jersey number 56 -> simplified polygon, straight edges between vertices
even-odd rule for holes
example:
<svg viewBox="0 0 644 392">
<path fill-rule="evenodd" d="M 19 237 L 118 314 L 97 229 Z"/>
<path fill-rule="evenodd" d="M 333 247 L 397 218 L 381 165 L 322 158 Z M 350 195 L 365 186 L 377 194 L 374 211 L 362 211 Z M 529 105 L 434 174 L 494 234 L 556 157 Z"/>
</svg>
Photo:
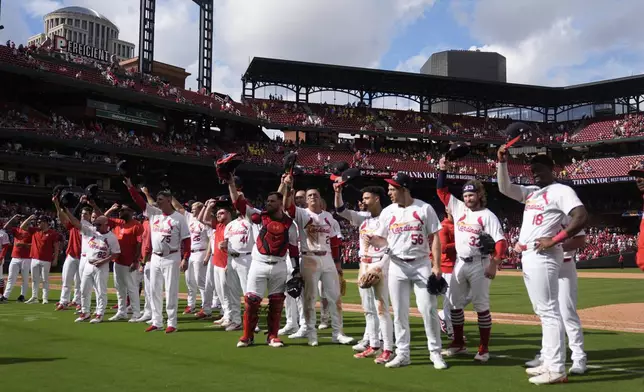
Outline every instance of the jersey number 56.
<svg viewBox="0 0 644 392">
<path fill-rule="evenodd" d="M 411 244 L 414 245 L 422 245 L 424 242 L 423 236 L 420 234 L 411 234 Z"/>
</svg>

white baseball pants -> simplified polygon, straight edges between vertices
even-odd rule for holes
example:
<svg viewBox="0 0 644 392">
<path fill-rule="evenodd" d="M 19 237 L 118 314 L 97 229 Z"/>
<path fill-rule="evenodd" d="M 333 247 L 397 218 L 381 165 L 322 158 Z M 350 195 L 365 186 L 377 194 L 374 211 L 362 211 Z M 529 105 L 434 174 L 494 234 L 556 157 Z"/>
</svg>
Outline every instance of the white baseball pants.
<svg viewBox="0 0 644 392">
<path fill-rule="evenodd" d="M 573 361 L 577 361 L 586 359 L 586 354 L 584 350 L 584 343 L 583 332 L 581 322 L 577 312 L 577 278 L 576 263 L 572 261 L 563 262 L 560 272 L 558 281 L 559 285 L 559 292 L 558 296 L 560 309 L 566 334 L 568 338 L 568 345 L 572 353 L 571 358 Z"/>
<path fill-rule="evenodd" d="M 81 298 L 82 296 L 82 278 L 84 269 L 86 265 L 88 265 L 87 261 L 87 257 L 85 255 L 81 255 L 81 257 L 79 263 L 79 274 L 81 281 L 80 285 L 81 287 Z M 96 288 L 94 286 L 94 292 L 96 300 L 96 309 L 98 309 L 99 305 L 99 294 Z M 91 292 L 90 294 L 90 303 L 91 301 Z"/>
<path fill-rule="evenodd" d="M 32 259 L 31 265 L 32 283 L 32 298 L 38 298 L 38 292 L 40 284 L 42 280 L 42 297 L 43 301 L 48 300 L 49 286 L 49 273 L 51 266 L 51 262 L 36 259 Z"/>
<path fill-rule="evenodd" d="M 139 273 L 139 281 L 143 278 L 144 286 L 144 296 L 145 294 L 144 303 L 144 311 L 143 316 L 147 316 L 151 317 L 152 313 L 151 307 L 152 297 L 152 293 L 150 279 L 150 261 L 144 265 L 144 269 L 143 274 Z"/>
<path fill-rule="evenodd" d="M 203 301 L 203 310 L 205 314 L 211 315 L 213 309 L 217 307 L 217 305 L 221 305 L 223 295 L 218 295 L 216 287 L 215 269 L 218 268 L 210 261 L 206 269 L 205 285 L 205 289 Z M 223 305 L 222 310 L 223 312 Z"/>
<path fill-rule="evenodd" d="M 285 304 L 285 310 L 286 326 L 290 328 L 292 327 L 299 328 L 300 326 L 304 327 L 306 325 L 305 316 L 303 311 L 303 307 L 302 296 L 297 297 L 299 298 L 294 298 L 287 294 L 286 293 Z M 292 265 L 287 258 L 287 271 L 286 282 L 291 278 L 293 270 Z"/>
<path fill-rule="evenodd" d="M 197 293 L 199 293 L 202 302 L 201 306 L 203 309 L 204 303 L 207 266 L 203 264 L 203 260 L 207 252 L 206 250 L 192 253 L 189 260 L 188 268 L 185 272 L 185 279 L 188 293 L 187 304 L 192 309 L 196 308 Z"/>
<path fill-rule="evenodd" d="M 449 301 L 453 309 L 462 309 L 468 304 L 467 298 L 470 292 L 474 310 L 479 313 L 490 309 L 490 303 L 489 296 L 491 280 L 485 277 L 485 270 L 490 262 L 489 257 L 485 257 L 471 262 L 464 262 L 462 259 L 458 258 L 455 264 L 454 270 L 448 282 L 449 286 Z"/>
<path fill-rule="evenodd" d="M 228 296 L 228 300 L 230 311 L 230 316 L 229 320 L 234 323 L 240 325 L 242 324 L 241 305 L 241 298 L 246 292 L 248 274 L 251 263 L 251 255 L 241 255 L 236 258 L 229 257 L 228 262 L 226 281 L 229 294 Z"/>
<path fill-rule="evenodd" d="M 74 293 L 73 302 L 80 303 L 80 278 L 79 269 L 80 259 L 76 259 L 68 254 L 63 264 L 62 275 L 62 287 L 60 299 L 60 304 L 68 304 L 70 301 L 72 282 L 74 285 Z"/>
<path fill-rule="evenodd" d="M 128 315 L 127 306 L 127 299 L 129 295 L 132 311 L 132 318 L 140 318 L 140 297 L 138 289 L 138 282 L 135 282 L 137 271 L 132 271 L 130 266 L 126 266 L 114 263 L 114 285 L 117 292 L 118 314 L 124 315 Z"/>
<path fill-rule="evenodd" d="M 91 296 L 92 288 L 96 291 L 97 303 L 96 314 L 104 316 L 107 304 L 107 287 L 109 275 L 109 264 L 105 263 L 99 267 L 86 263 L 81 278 L 81 312 L 85 314 L 90 314 Z"/>
<path fill-rule="evenodd" d="M 270 264 L 259 261 L 252 261 L 248 273 L 247 288 L 246 293 L 254 295 L 263 299 L 265 292 L 269 296 L 273 294 L 285 293 L 285 286 L 287 271 L 286 262 L 281 261 L 274 264 Z"/>
<path fill-rule="evenodd" d="M 380 347 L 380 336 L 382 331 L 384 350 L 392 351 L 394 346 L 393 339 L 393 324 L 389 309 L 389 295 L 387 277 L 387 271 L 383 270 L 383 279 L 373 286 L 367 289 L 359 288 L 359 291 L 366 322 L 366 335 L 371 347 Z M 363 275 L 371 268 L 379 267 L 383 269 L 383 264 L 379 263 L 375 264 L 369 264 L 360 262 L 359 276 Z"/>
<path fill-rule="evenodd" d="M 230 302 L 230 292 L 227 281 L 228 275 L 227 269 L 231 267 L 223 268 L 213 265 L 213 273 L 215 289 L 220 299 L 223 313 L 223 319 L 230 320 L 231 313 Z"/>
<path fill-rule="evenodd" d="M 559 304 L 559 281 L 560 272 L 563 262 L 563 252 L 560 245 L 540 253 L 530 249 L 522 253 L 522 262 L 524 281 L 535 313 L 539 316 L 542 326 L 542 362 L 551 372 L 565 373 L 565 360 L 566 356 L 564 327 Z"/>
<path fill-rule="evenodd" d="M 437 311 L 437 297 L 429 294 L 427 290 L 427 282 L 431 272 L 431 264 L 429 259 L 418 260 L 407 262 L 392 257 L 389 266 L 388 284 L 394 315 L 394 320 L 396 355 L 410 356 L 410 327 L 409 323 L 410 295 L 412 287 L 416 297 L 417 310 L 421 313 L 430 353 L 440 353 L 442 346 L 440 332 L 440 324 Z"/>
<path fill-rule="evenodd" d="M 150 272 L 151 298 L 152 324 L 158 328 L 163 328 L 163 294 L 165 288 L 165 294 L 167 321 L 167 326 L 177 328 L 177 318 L 179 285 L 180 265 L 181 254 L 178 252 L 163 257 L 153 254 L 150 263 Z"/>
<path fill-rule="evenodd" d="M 26 296 L 28 288 L 29 280 L 29 275 L 31 268 L 31 259 L 25 258 L 12 258 L 9 265 L 7 283 L 5 290 L 4 296 L 8 299 L 15 284 L 19 273 L 22 277 L 21 286 L 21 295 Z"/>
<path fill-rule="evenodd" d="M 443 319 L 448 336 L 449 335 L 453 334 L 453 328 L 451 320 L 451 314 L 452 304 L 450 300 L 451 294 L 451 285 L 452 273 L 443 273 L 442 275 L 444 279 L 448 282 L 448 287 L 446 292 L 443 298 L 443 309 L 439 311 L 439 315 Z M 470 291 L 465 299 L 464 307 L 472 302 L 472 296 Z"/>
<path fill-rule="evenodd" d="M 301 272 L 305 283 L 303 305 L 306 323 L 306 329 L 309 331 L 315 330 L 316 317 L 315 304 L 317 296 L 318 281 L 322 281 L 325 292 L 325 296 L 328 302 L 329 312 L 331 316 L 331 324 L 334 335 L 342 333 L 342 327 L 341 310 L 337 307 L 341 306 L 340 297 L 340 286 L 338 274 L 334 263 L 330 255 L 320 256 L 314 256 L 306 255 L 302 257 L 302 265 Z"/>
</svg>

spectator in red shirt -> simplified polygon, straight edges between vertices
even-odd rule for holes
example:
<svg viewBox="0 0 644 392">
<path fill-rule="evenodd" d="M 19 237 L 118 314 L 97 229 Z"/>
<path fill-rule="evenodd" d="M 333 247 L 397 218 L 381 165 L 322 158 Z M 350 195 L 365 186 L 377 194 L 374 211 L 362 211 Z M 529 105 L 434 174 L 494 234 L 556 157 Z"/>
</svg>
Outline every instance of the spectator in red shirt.
<svg viewBox="0 0 644 392">
<path fill-rule="evenodd" d="M 38 302 L 38 290 L 42 279 L 43 286 L 42 289 L 42 303 L 47 305 L 49 290 L 49 272 L 51 267 L 57 265 L 60 248 L 61 238 L 59 234 L 50 227 L 51 223 L 48 217 L 44 216 L 37 217 L 37 230 L 33 230 L 32 244 L 31 249 L 30 256 L 32 260 L 31 264 L 32 286 L 32 297 L 25 303 L 32 304 Z M 27 230 L 30 222 L 36 218 L 36 215 L 32 215 L 24 221 L 21 227 L 22 230 Z"/>
<path fill-rule="evenodd" d="M 120 246 L 121 252 L 114 264 L 114 284 L 117 291 L 118 309 L 117 313 L 108 320 L 113 321 L 121 320 L 127 318 L 127 304 L 126 299 L 129 299 L 132 307 L 132 322 L 136 322 L 140 317 L 140 297 L 138 291 L 138 285 L 135 280 L 139 265 L 139 256 L 141 252 L 141 238 L 143 234 L 143 226 L 133 218 L 134 211 L 130 206 L 114 204 L 105 214 L 107 216 L 118 210 L 119 212 L 119 219 L 109 218 L 108 222 L 117 238 Z"/>
<path fill-rule="evenodd" d="M 24 302 L 28 287 L 29 277 L 29 272 L 31 269 L 31 260 L 30 255 L 33 229 L 22 230 L 21 227 L 11 227 L 23 216 L 16 214 L 5 224 L 4 229 L 11 233 L 14 237 L 13 249 L 11 254 L 12 258 L 9 267 L 7 284 L 3 298 L 9 298 L 16 281 L 19 272 L 22 278 L 21 293 L 17 300 L 20 302 Z"/>
</svg>

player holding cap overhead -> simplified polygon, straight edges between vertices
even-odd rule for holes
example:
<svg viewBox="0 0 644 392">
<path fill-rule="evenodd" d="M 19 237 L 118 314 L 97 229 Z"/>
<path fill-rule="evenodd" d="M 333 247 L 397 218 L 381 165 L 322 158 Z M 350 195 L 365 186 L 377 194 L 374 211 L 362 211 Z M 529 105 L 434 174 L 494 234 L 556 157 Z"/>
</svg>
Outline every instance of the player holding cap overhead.
<svg viewBox="0 0 644 392">
<path fill-rule="evenodd" d="M 454 334 L 453 340 L 449 347 L 444 351 L 444 355 L 451 356 L 468 353 L 463 337 L 464 317 L 464 308 L 467 296 L 471 289 L 473 307 L 477 313 L 480 338 L 478 352 L 473 359 L 486 363 L 490 358 L 488 347 L 492 323 L 489 295 L 491 279 L 495 277 L 497 269 L 507 251 L 507 243 L 500 223 L 496 215 L 486 208 L 486 195 L 482 182 L 475 180 L 467 181 L 463 187 L 463 202 L 450 193 L 446 183 L 447 171 L 446 157 L 442 157 L 439 162 L 439 174 L 437 182 L 437 192 L 440 199 L 451 212 L 454 218 L 454 231 L 456 254 L 456 262 L 449 283 L 450 288 L 451 318 Z M 481 245 L 486 236 L 491 236 L 494 242 L 495 252 L 491 254 Z"/>
<path fill-rule="evenodd" d="M 359 291 L 366 320 L 366 334 L 368 338 L 368 345 L 365 350 L 353 356 L 357 358 L 378 357 L 373 361 L 378 364 L 385 364 L 393 357 L 393 325 L 389 309 L 389 297 L 387 277 L 387 271 L 389 267 L 389 257 L 384 253 L 384 249 L 374 247 L 369 244 L 367 236 L 376 232 L 381 224 L 380 217 L 383 207 L 388 202 L 385 190 L 381 187 L 372 186 L 362 189 L 362 201 L 368 210 L 359 212 L 347 209 L 342 197 L 342 184 L 334 183 L 335 197 L 334 202 L 337 213 L 346 219 L 353 225 L 359 227 L 360 238 L 359 247 L 360 266 L 359 275 L 359 282 L 371 273 L 381 277 L 378 281 L 372 285 L 367 283 L 368 287 L 360 287 Z M 380 339 L 379 335 L 382 330 L 384 349 L 380 344 Z"/>
<path fill-rule="evenodd" d="M 317 332 L 315 328 L 316 315 L 315 304 L 318 282 L 322 281 L 328 303 L 332 324 L 332 343 L 349 344 L 354 340 L 342 332 L 340 276 L 342 272 L 339 247 L 340 241 L 333 225 L 334 219 L 330 213 L 322 209 L 321 197 L 318 189 L 309 189 L 306 194 L 308 207 L 306 209 L 297 207 L 293 203 L 292 185 L 294 180 L 290 174 L 283 178 L 287 188 L 285 208 L 288 214 L 293 217 L 299 231 L 303 257 L 302 262 L 302 276 L 305 282 L 303 304 L 306 323 L 305 330 L 310 346 L 318 346 Z"/>
<path fill-rule="evenodd" d="M 528 382 L 535 384 L 549 384 L 567 381 L 565 366 L 566 352 L 564 330 L 558 297 L 559 293 L 558 281 L 563 263 L 564 252 L 562 244 L 566 239 L 575 237 L 586 225 L 588 216 L 585 208 L 571 187 L 556 182 L 553 174 L 554 162 L 546 155 L 538 155 L 531 160 L 531 169 L 535 185 L 525 186 L 512 184 L 508 172 L 506 146 L 501 146 L 497 153 L 499 162 L 497 166 L 499 191 L 507 196 L 525 204 L 522 227 L 520 231 L 519 240 L 523 247 L 522 261 L 524 280 L 534 311 L 541 318 L 543 336 L 542 343 L 542 366 L 525 370 L 531 377 Z M 560 229 L 567 220 L 569 215 L 571 219 L 565 230 Z"/>
<path fill-rule="evenodd" d="M 236 347 L 246 347 L 254 343 L 254 335 L 259 316 L 259 311 L 264 293 L 268 293 L 269 304 L 267 319 L 268 323 L 267 344 L 272 347 L 283 347 L 282 341 L 278 338 L 278 334 L 285 297 L 285 286 L 287 279 L 287 269 L 286 265 L 287 251 L 293 268 L 293 277 L 300 277 L 299 252 L 296 229 L 292 219 L 285 214 L 282 201 L 283 195 L 278 192 L 270 192 L 267 198 L 265 211 L 260 211 L 249 206 L 245 198 L 239 196 L 235 187 L 231 186 L 229 188 L 235 209 L 252 223 L 259 226 L 259 231 L 252 250 L 252 260 L 248 273 L 243 321 L 243 334 Z"/>
<path fill-rule="evenodd" d="M 124 182 L 131 196 L 135 202 L 149 219 L 150 223 L 152 251 L 152 255 L 150 263 L 150 279 L 152 298 L 151 306 L 152 316 L 152 322 L 145 332 L 161 330 L 163 326 L 163 316 L 162 311 L 164 286 L 165 288 L 166 311 L 168 318 L 165 333 L 172 333 L 177 331 L 178 296 L 180 268 L 186 270 L 191 252 L 190 234 L 185 217 L 173 209 L 172 202 L 172 194 L 168 191 L 161 191 L 157 194 L 156 201 L 157 207 L 148 204 L 133 185 L 129 178 L 125 178 Z"/>
<path fill-rule="evenodd" d="M 30 256 L 32 260 L 31 263 L 32 287 L 32 297 L 26 303 L 30 304 L 38 302 L 38 290 L 42 278 L 42 303 L 47 305 L 49 290 L 49 272 L 51 267 L 57 265 L 59 254 L 60 246 L 62 238 L 56 231 L 51 228 L 51 222 L 49 218 L 45 216 L 41 216 L 37 218 L 37 228 L 33 233 Z M 36 219 L 36 215 L 32 215 L 22 223 L 21 229 L 26 231 L 31 220 Z"/>
<path fill-rule="evenodd" d="M 410 365 L 410 327 L 409 323 L 410 291 L 413 288 L 416 297 L 417 307 L 422 317 L 430 354 L 430 359 L 436 369 L 446 369 L 447 365 L 442 358 L 441 349 L 441 332 L 437 309 L 437 297 L 429 293 L 427 285 L 431 274 L 441 278 L 440 258 L 442 253 L 439 233 L 441 225 L 433 208 L 428 204 L 411 196 L 411 177 L 399 172 L 394 178 L 385 180 L 389 183 L 388 191 L 392 204 L 383 210 L 380 216 L 380 226 L 370 240 L 370 245 L 383 249 L 389 247 L 385 252 L 390 256 L 388 275 L 388 283 L 394 314 L 396 357 L 384 366 L 392 368 Z M 430 248 L 429 239 L 432 239 L 431 251 L 434 261 L 430 262 Z"/>
</svg>

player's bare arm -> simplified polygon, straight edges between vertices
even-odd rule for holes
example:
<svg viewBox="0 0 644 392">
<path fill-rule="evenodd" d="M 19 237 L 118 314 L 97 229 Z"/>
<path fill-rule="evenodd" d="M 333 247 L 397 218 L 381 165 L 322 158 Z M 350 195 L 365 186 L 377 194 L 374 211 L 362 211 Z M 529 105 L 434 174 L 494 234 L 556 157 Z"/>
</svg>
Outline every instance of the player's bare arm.
<svg viewBox="0 0 644 392">
<path fill-rule="evenodd" d="M 512 183 L 509 174 L 507 166 L 507 160 L 508 154 L 505 145 L 502 145 L 497 152 L 498 163 L 497 168 L 497 181 L 500 193 L 520 202 L 524 202 L 524 194 L 521 186 Z"/>
<path fill-rule="evenodd" d="M 186 210 L 182 204 L 173 196 L 171 201 L 173 206 L 175 210 L 179 212 L 180 214 L 185 215 L 186 211 Z"/>
<path fill-rule="evenodd" d="M 209 245 L 206 250 L 205 256 L 202 262 L 203 265 L 206 266 L 207 266 L 211 256 L 211 248 Z"/>
<path fill-rule="evenodd" d="M 17 214 L 16 214 L 10 218 L 5 224 L 2 228 L 6 230 L 10 228 L 15 224 L 17 223 L 22 216 L 23 215 Z"/>
<path fill-rule="evenodd" d="M 28 230 L 31 222 L 32 221 L 36 218 L 36 216 L 32 214 L 32 215 L 25 219 L 21 224 L 20 229 L 25 231 Z"/>
<path fill-rule="evenodd" d="M 238 200 L 240 195 L 239 195 L 234 179 L 234 175 L 232 172 L 229 177 L 226 181 L 228 185 L 230 198 L 231 198 L 231 202 L 234 203 Z"/>
<path fill-rule="evenodd" d="M 282 180 L 282 184 L 284 185 L 285 192 L 283 193 L 284 197 L 283 202 L 285 211 L 288 211 L 294 203 L 293 186 L 293 177 L 290 175 L 285 175 Z"/>
<path fill-rule="evenodd" d="M 105 217 L 106 216 L 110 217 L 109 216 L 120 209 L 120 205 L 118 203 L 114 203 L 105 213 Z"/>
<path fill-rule="evenodd" d="M 583 205 L 580 205 L 571 210 L 569 214 L 571 220 L 567 227 L 554 237 L 545 237 L 537 239 L 538 246 L 536 250 L 541 251 L 551 248 L 569 238 L 573 237 L 577 234 L 586 226 L 588 219 L 588 215 L 587 211 Z"/>
<path fill-rule="evenodd" d="M 432 243 L 431 247 L 433 263 L 432 261 L 432 273 L 438 278 L 440 278 L 442 274 L 441 265 L 441 243 L 440 238 L 439 231 L 432 234 Z"/>
<path fill-rule="evenodd" d="M 145 187 L 141 187 L 141 190 L 146 197 L 147 203 L 151 205 L 153 205 L 155 204 L 155 200 L 154 199 L 151 195 L 147 187 L 143 186 Z"/>
<path fill-rule="evenodd" d="M 61 241 L 59 239 L 54 245 L 54 253 L 52 263 L 51 265 L 54 267 L 57 266 L 58 262 L 58 257 L 59 259 Z"/>
</svg>

